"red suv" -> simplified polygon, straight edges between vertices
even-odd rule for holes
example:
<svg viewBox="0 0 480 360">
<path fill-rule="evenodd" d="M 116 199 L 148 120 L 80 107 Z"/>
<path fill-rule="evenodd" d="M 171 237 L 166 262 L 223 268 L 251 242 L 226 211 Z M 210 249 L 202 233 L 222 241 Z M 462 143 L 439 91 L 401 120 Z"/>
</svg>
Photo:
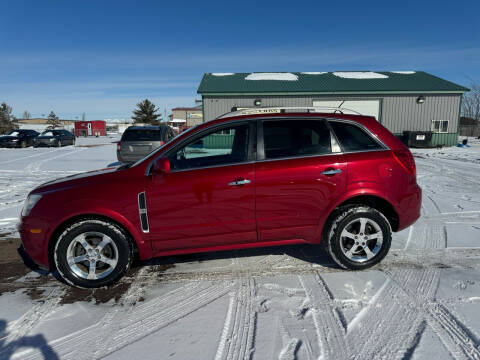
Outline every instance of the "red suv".
<svg viewBox="0 0 480 360">
<path fill-rule="evenodd" d="M 142 260 L 157 256 L 266 246 L 323 242 L 330 255 L 342 268 L 358 270 L 370 267 L 383 259 L 390 248 L 392 231 L 399 231 L 414 223 L 420 214 L 421 190 L 417 184 L 415 162 L 408 148 L 372 117 L 356 115 L 297 112 L 232 116 L 206 122 L 183 133 L 134 164 L 76 175 L 41 185 L 30 193 L 23 209 L 20 230 L 24 248 L 33 260 L 42 267 L 56 269 L 65 281 L 78 287 L 98 287 L 112 284 L 125 273 L 136 255 Z"/>
</svg>

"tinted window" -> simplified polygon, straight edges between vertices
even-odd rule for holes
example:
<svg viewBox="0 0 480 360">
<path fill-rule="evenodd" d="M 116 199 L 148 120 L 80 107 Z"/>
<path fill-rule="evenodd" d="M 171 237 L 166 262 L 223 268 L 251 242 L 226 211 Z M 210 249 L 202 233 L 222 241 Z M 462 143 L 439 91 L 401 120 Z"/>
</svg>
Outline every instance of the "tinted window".
<svg viewBox="0 0 480 360">
<path fill-rule="evenodd" d="M 169 128 L 167 130 L 166 128 L 165 135 L 165 142 L 168 142 L 175 136 L 173 130 Z"/>
<path fill-rule="evenodd" d="M 124 133 L 122 137 L 122 141 L 160 141 L 161 139 L 161 131 L 158 129 L 133 129 L 129 130 L 127 129 Z"/>
<path fill-rule="evenodd" d="M 308 155 L 318 155 L 332 153 L 332 148 L 330 132 L 324 121 L 314 120 L 286 120 L 284 121 L 265 121 L 263 124 L 265 155 L 267 159 L 297 156 Z"/>
<path fill-rule="evenodd" d="M 220 130 L 213 131 L 203 136 L 198 137 L 187 144 L 176 150 L 173 154 L 169 155 L 169 159 L 171 164 L 171 168 L 179 170 L 184 169 L 212 166 L 242 162 L 247 160 L 248 148 L 248 124 L 234 126 Z M 229 131 L 227 135 L 225 129 Z"/>
<path fill-rule="evenodd" d="M 58 135 L 58 131 L 47 130 L 41 133 L 43 134 L 40 135 L 45 136 L 52 136 L 56 135 L 54 136 Z"/>
<path fill-rule="evenodd" d="M 357 126 L 351 124 L 340 122 L 332 122 L 330 123 L 344 151 L 348 152 L 355 151 L 362 151 L 369 150 L 382 149 L 382 147 L 374 140 L 363 130 Z"/>
</svg>

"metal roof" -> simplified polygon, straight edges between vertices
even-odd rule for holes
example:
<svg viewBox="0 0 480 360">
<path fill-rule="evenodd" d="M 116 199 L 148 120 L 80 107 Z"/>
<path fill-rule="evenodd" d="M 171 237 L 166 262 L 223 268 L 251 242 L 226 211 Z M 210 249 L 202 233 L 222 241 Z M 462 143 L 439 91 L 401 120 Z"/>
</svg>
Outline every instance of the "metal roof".
<svg viewBox="0 0 480 360">
<path fill-rule="evenodd" d="M 349 74 L 353 75 L 360 72 L 341 72 L 348 77 L 338 76 L 331 72 L 325 73 L 268 73 L 272 74 L 294 74 L 299 80 L 246 80 L 250 73 L 234 73 L 230 75 L 217 75 L 210 73 L 204 74 L 197 92 L 203 95 L 277 95 L 337 94 L 402 93 L 463 93 L 470 90 L 467 88 L 422 71 L 408 72 L 383 72 L 376 72 L 377 78 L 365 76 L 365 78 L 348 78 Z M 278 78 L 283 78 L 279 75 Z"/>
</svg>

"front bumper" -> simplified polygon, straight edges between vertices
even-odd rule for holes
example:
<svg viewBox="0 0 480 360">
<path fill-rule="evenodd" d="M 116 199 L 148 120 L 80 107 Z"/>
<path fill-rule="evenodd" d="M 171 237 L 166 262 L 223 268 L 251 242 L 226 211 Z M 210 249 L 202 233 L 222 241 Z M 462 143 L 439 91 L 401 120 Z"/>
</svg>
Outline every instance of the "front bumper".
<svg viewBox="0 0 480 360">
<path fill-rule="evenodd" d="M 0 145 L 1 148 L 13 148 L 20 147 L 20 142 L 1 142 Z"/>
<path fill-rule="evenodd" d="M 56 142 L 54 141 L 45 140 L 41 140 L 39 141 L 35 141 L 34 144 L 35 147 L 49 147 L 56 146 Z"/>
<path fill-rule="evenodd" d="M 22 219 L 18 227 L 24 251 L 32 261 L 42 268 L 49 269 L 50 267 L 50 263 L 48 253 L 48 237 L 49 229 L 45 226 L 46 222 L 44 220 L 37 218 L 31 218 L 27 217 Z M 42 231 L 37 232 L 39 228 Z"/>
</svg>

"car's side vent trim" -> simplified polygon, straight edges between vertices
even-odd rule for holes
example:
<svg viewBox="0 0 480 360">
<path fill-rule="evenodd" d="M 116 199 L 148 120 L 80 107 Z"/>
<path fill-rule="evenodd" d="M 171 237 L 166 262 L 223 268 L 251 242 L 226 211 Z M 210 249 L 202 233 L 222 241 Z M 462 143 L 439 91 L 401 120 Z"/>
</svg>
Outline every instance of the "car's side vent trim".
<svg viewBox="0 0 480 360">
<path fill-rule="evenodd" d="M 142 192 L 138 194 L 138 201 L 139 213 L 142 231 L 145 233 L 149 233 L 149 229 L 148 216 L 147 209 L 146 196 L 145 192 Z"/>
</svg>

